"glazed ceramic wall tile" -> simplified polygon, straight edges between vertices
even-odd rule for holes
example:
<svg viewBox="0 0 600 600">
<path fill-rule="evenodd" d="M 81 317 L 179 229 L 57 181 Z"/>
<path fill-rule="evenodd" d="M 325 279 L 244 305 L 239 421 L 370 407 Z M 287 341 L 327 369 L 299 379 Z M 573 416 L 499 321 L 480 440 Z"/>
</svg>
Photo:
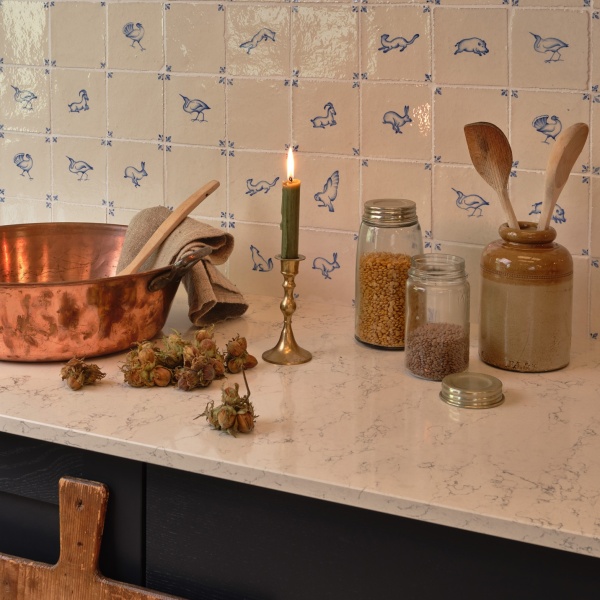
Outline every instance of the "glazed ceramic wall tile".
<svg viewBox="0 0 600 600">
<path fill-rule="evenodd" d="M 508 94 L 507 90 L 484 88 L 477 89 L 445 87 L 436 87 L 434 93 L 434 125 L 435 129 L 434 150 L 434 158 L 435 162 L 472 164 L 470 158 L 464 135 L 464 124 L 480 121 L 487 121 L 495 124 L 506 133 L 508 132 Z"/>
<path fill-rule="evenodd" d="M 590 265 L 595 264 L 590 261 L 588 257 L 582 256 L 573 256 L 573 305 L 574 309 L 572 312 L 572 335 L 574 339 L 583 339 L 590 333 L 590 309 L 595 312 L 594 307 L 589 307 L 590 289 L 590 270 L 596 269 Z"/>
<path fill-rule="evenodd" d="M 0 221 L 2 224 L 23 223 L 29 223 L 50 222 L 52 219 L 52 211 L 45 201 L 17 199 L 6 199 L 0 203 Z"/>
<path fill-rule="evenodd" d="M 164 66 L 163 41 L 163 23 L 164 9 L 161 3 L 126 2 L 108 4 L 108 52 L 107 65 L 109 69 L 131 69 L 157 72 Z"/>
<path fill-rule="evenodd" d="M 239 75 L 255 77 L 282 76 L 288 76 L 290 71 L 290 41 L 289 37 L 290 15 L 290 9 L 286 6 L 242 6 L 230 5 L 226 13 L 226 33 L 225 37 L 227 52 L 227 75 Z"/>
<path fill-rule="evenodd" d="M 0 169 L 2 173 L 2 188 L 0 192 L 0 198 L 8 197 L 44 200 L 51 194 L 52 186 L 51 161 L 51 144 L 46 142 L 44 137 L 24 134 L 12 133 L 0 138 Z"/>
<path fill-rule="evenodd" d="M 218 149 L 177 146 L 167 147 L 165 158 L 166 173 L 165 204 L 172 207 L 179 205 L 195 191 L 211 180 L 216 179 L 222 185 L 206 199 L 194 210 L 193 215 L 218 219 L 226 223 L 230 220 L 234 223 L 235 215 L 227 211 L 226 199 L 227 195 L 227 157 Z"/>
<path fill-rule="evenodd" d="M 153 73 L 111 71 L 107 73 L 108 81 L 108 137 L 144 140 L 156 140 L 163 136 L 163 81 Z"/>
<path fill-rule="evenodd" d="M 6 0 L 0 6 L 0 55 L 6 64 L 14 64 L 43 66 L 49 55 L 49 27 L 48 10 L 46 4 L 42 2 L 26 2 L 14 0 Z"/>
<path fill-rule="evenodd" d="M 106 146 L 96 139 L 57 137 L 52 145 L 52 159 L 53 187 L 52 202 L 66 202 L 70 203 L 100 206 L 106 199 Z"/>
<path fill-rule="evenodd" d="M 577 122 L 590 123 L 590 106 L 589 97 L 578 93 L 520 90 L 511 96 L 511 139 L 513 150 L 513 156 L 520 168 L 544 169 L 547 163 L 549 152 L 562 130 Z M 580 172 L 589 169 L 589 144 L 587 144 L 573 169 Z"/>
<path fill-rule="evenodd" d="M 54 221 L 68 222 L 97 223 L 106 223 L 107 211 L 105 207 L 101 206 L 84 206 L 69 204 L 55 203 L 52 210 Z"/>
<path fill-rule="evenodd" d="M 597 303 L 590 308 L 589 317 L 590 321 L 588 330 L 593 340 L 600 340 L 600 312 L 597 308 Z M 589 298 L 596 299 L 600 297 L 600 269 L 598 265 L 598 261 L 595 261 L 590 271 L 590 291 Z"/>
<path fill-rule="evenodd" d="M 498 237 L 498 227 L 506 221 L 495 193 L 472 168 L 441 165 L 436 165 L 433 174 L 432 228 L 434 239 L 455 242 L 467 241 L 474 244 L 485 245 Z"/>
<path fill-rule="evenodd" d="M 300 79 L 292 87 L 292 116 L 293 138 L 299 149 L 304 152 L 322 152 L 334 154 L 357 155 L 359 151 L 359 133 L 357 125 L 359 121 L 359 88 L 348 81 L 333 82 L 311 81 Z"/>
<path fill-rule="evenodd" d="M 217 74 L 225 65 L 225 12 L 222 5 L 210 4 L 201 4 L 173 3 L 165 13 L 166 31 L 166 62 L 171 72 L 202 73 L 210 73 Z"/>
<path fill-rule="evenodd" d="M 522 9 L 513 12 L 511 33 L 510 56 L 512 67 L 511 83 L 514 87 L 521 88 L 572 89 L 585 90 L 588 82 L 589 22 L 589 12 L 578 10 L 559 11 Z"/>
<path fill-rule="evenodd" d="M 2 127 L 7 130 L 35 133 L 47 133 L 50 129 L 50 79 L 49 72 L 40 68 L 6 67 L 0 70 L 0 103 L 2 110 L 0 117 Z"/>
<path fill-rule="evenodd" d="M 434 40 L 434 80 L 440 84 L 458 84 L 508 86 L 508 58 L 507 54 L 508 36 L 508 10 L 504 8 L 494 9 L 464 9 L 446 8 L 436 10 L 434 17 L 434 25 L 436 33 Z"/>
<path fill-rule="evenodd" d="M 106 108 L 106 75 L 101 71 L 97 71 L 74 69 L 58 69 L 53 70 L 52 83 L 52 94 L 51 101 L 54 108 L 51 115 L 51 126 L 53 134 L 62 134 L 93 137 L 104 137 L 107 131 Z"/>
<path fill-rule="evenodd" d="M 301 6 L 293 7 L 292 22 L 292 67 L 301 77 L 330 78 L 351 80 L 359 70 L 358 35 L 358 14 L 354 6 L 340 6 L 330 7 L 326 5 L 314 6 Z"/>
<path fill-rule="evenodd" d="M 589 255 L 588 236 L 590 217 L 588 201 L 590 190 L 589 178 L 578 174 L 572 174 L 563 189 L 551 218 L 550 224 L 557 232 L 556 241 L 567 248 L 574 255 Z M 538 222 L 544 196 L 545 179 L 542 173 L 521 171 L 512 179 L 511 196 L 519 220 Z"/>
<path fill-rule="evenodd" d="M 363 202 L 373 199 L 398 198 L 404 198 L 414 201 L 417 206 L 417 214 L 424 238 L 427 232 L 431 233 L 431 181 L 432 169 L 430 164 L 371 159 L 361 161 L 361 172 L 362 198 Z"/>
<path fill-rule="evenodd" d="M 590 231 L 591 231 L 590 240 L 590 256 L 592 256 L 597 264 L 600 257 L 600 179 L 594 178 L 590 178 L 591 190 L 592 194 Z"/>
<path fill-rule="evenodd" d="M 274 224 L 279 224 L 281 220 L 282 183 L 286 176 L 286 156 L 283 152 L 279 153 L 253 152 L 240 150 L 235 152 L 235 160 L 231 160 L 228 177 L 229 203 L 229 208 L 238 220 Z M 299 178 L 305 176 L 298 171 Z"/>
<path fill-rule="evenodd" d="M 141 209 L 151 206 L 163 204 L 164 168 L 163 161 L 163 153 L 156 143 L 124 142 L 117 140 L 112 140 L 107 148 L 108 162 L 107 178 L 108 182 L 108 205 L 112 210 L 116 207 Z"/>
<path fill-rule="evenodd" d="M 59 67 L 77 67 L 100 68 L 106 64 L 106 8 L 103 3 L 61 2 L 50 3 L 51 21 L 51 65 Z"/>
<path fill-rule="evenodd" d="M 361 12 L 361 76 L 370 80 L 423 81 L 431 77 L 431 13 L 420 6 L 368 6 L 365 12 Z"/>
<path fill-rule="evenodd" d="M 367 81 L 362 86 L 361 129 L 361 156 L 426 160 L 431 156 L 432 131 L 431 112 L 431 90 L 427 85 L 374 83 Z"/>
<path fill-rule="evenodd" d="M 301 179 L 301 205 L 300 222 L 301 226 L 312 227 L 328 230 L 336 230 L 351 231 L 356 229 L 360 219 L 359 204 L 359 162 L 355 159 L 336 157 L 319 157 L 307 155 L 301 153 L 296 156 L 297 167 L 296 172 Z"/>
<path fill-rule="evenodd" d="M 219 146 L 226 139 L 225 124 L 225 85 L 218 77 L 210 76 L 182 76 L 172 75 L 169 79 L 165 81 L 165 137 L 174 143 L 194 144 L 198 145 Z"/>
<path fill-rule="evenodd" d="M 237 79 L 233 80 L 227 88 L 227 101 L 228 105 L 227 122 L 228 138 L 226 152 L 235 154 L 235 148 L 247 148 L 282 151 L 290 142 L 290 89 L 283 80 Z"/>
</svg>

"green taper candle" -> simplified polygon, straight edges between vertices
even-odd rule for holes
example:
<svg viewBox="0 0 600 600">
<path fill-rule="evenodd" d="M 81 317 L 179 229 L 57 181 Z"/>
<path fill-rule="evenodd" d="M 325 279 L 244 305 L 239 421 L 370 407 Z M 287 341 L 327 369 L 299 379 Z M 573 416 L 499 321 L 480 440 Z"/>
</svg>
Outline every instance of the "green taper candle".
<svg viewBox="0 0 600 600">
<path fill-rule="evenodd" d="M 282 191 L 282 206 L 281 210 L 282 216 L 281 228 L 282 232 L 282 237 L 281 258 L 285 259 L 298 258 L 299 234 L 300 185 L 300 180 L 294 178 L 294 163 L 291 147 L 288 152 L 287 166 L 288 168 L 288 175 L 287 180 L 283 182 Z"/>
</svg>

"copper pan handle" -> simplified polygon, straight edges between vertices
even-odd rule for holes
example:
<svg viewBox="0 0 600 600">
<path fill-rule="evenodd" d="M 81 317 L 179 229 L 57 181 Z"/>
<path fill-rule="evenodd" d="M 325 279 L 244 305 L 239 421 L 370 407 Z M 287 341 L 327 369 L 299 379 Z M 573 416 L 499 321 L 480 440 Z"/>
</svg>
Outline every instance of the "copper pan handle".
<svg viewBox="0 0 600 600">
<path fill-rule="evenodd" d="M 212 180 L 195 192 L 188 198 L 173 210 L 167 218 L 158 228 L 128 265 L 121 270 L 117 275 L 127 275 L 136 273 L 143 264 L 189 214 L 207 197 L 219 187 L 220 183 L 216 180 Z"/>
<path fill-rule="evenodd" d="M 185 255 L 172 265 L 169 270 L 155 277 L 148 282 L 147 287 L 148 291 L 153 292 L 161 290 L 174 281 L 178 281 L 195 265 L 202 259 L 212 252 L 211 246 L 204 246 L 193 251 Z"/>
</svg>

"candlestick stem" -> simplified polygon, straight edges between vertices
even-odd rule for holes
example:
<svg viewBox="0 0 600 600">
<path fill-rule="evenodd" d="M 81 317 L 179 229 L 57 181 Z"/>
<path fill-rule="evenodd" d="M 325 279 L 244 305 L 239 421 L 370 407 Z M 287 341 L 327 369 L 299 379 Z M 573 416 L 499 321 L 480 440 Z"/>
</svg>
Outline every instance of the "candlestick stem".
<svg viewBox="0 0 600 600">
<path fill-rule="evenodd" d="M 299 264 L 305 257 L 299 254 L 297 258 L 283 258 L 279 254 L 275 258 L 281 261 L 281 271 L 283 278 L 284 297 L 280 304 L 280 309 L 284 317 L 283 326 L 278 343 L 271 349 L 264 352 L 262 358 L 268 362 L 281 365 L 290 365 L 306 363 L 311 360 L 312 354 L 298 345 L 294 337 L 292 326 L 292 316 L 297 308 L 293 293 L 295 286 L 295 278 L 299 270 Z"/>
</svg>

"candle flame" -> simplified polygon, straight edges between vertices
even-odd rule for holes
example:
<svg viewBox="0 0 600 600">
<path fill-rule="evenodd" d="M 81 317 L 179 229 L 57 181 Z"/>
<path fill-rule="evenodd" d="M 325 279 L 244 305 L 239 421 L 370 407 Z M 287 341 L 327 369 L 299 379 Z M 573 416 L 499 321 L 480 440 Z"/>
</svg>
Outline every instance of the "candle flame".
<svg viewBox="0 0 600 600">
<path fill-rule="evenodd" d="M 292 181 L 294 177 L 294 160 L 291 146 L 288 150 L 287 163 L 287 174 L 288 180 Z"/>
</svg>

